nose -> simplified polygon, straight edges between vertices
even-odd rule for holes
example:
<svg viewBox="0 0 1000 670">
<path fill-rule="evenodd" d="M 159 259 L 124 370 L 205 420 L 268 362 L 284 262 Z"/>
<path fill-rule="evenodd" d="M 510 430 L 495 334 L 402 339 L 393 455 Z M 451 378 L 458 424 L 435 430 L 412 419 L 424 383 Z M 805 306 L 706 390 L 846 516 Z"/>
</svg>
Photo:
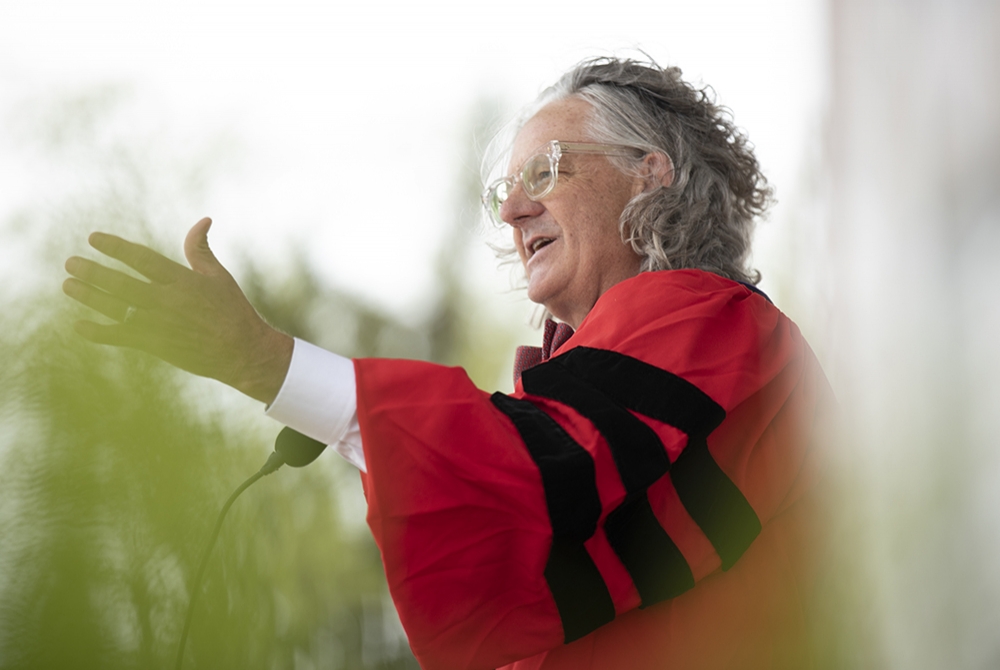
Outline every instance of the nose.
<svg viewBox="0 0 1000 670">
<path fill-rule="evenodd" d="M 508 224 L 516 227 L 525 221 L 539 215 L 544 211 L 544 207 L 541 203 L 528 198 L 520 181 L 510 191 L 506 200 L 502 203 L 499 211 L 501 219 Z"/>
</svg>

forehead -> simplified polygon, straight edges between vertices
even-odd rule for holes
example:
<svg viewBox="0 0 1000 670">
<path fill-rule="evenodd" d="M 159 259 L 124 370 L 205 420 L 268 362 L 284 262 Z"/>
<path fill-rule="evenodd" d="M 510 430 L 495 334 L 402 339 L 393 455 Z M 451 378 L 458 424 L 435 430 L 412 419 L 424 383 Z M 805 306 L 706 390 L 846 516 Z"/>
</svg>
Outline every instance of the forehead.
<svg viewBox="0 0 1000 670">
<path fill-rule="evenodd" d="M 576 98 L 567 98 L 547 104 L 526 122 L 516 136 L 512 148 L 510 167 L 516 170 L 536 149 L 553 140 L 572 142 L 589 141 L 586 129 L 592 108 L 589 102 Z"/>
</svg>

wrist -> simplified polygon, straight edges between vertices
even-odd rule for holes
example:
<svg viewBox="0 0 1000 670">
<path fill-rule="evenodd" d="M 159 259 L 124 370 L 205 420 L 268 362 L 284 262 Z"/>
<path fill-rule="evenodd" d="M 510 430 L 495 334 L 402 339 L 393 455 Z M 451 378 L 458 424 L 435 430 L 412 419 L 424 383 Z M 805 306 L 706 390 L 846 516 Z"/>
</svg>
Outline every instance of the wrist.
<svg viewBox="0 0 1000 670">
<path fill-rule="evenodd" d="M 237 381 L 231 385 L 246 395 L 269 405 L 273 402 L 283 384 L 291 362 L 294 341 L 292 337 L 265 325 L 261 347 L 251 354 L 237 377 Z"/>
</svg>

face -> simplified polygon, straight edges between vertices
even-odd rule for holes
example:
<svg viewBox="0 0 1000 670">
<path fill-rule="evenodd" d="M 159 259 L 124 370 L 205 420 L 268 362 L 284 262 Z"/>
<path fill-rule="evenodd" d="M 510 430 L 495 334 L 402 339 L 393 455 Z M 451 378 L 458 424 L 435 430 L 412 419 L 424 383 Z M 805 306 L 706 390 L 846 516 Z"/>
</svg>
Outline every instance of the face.
<svg viewBox="0 0 1000 670">
<path fill-rule="evenodd" d="M 642 259 L 622 241 L 619 229 L 620 215 L 630 199 L 643 190 L 643 180 L 624 175 L 613 167 L 605 156 L 568 153 L 560 158 L 557 184 L 553 191 L 537 202 L 527 198 L 519 182 L 500 208 L 501 218 L 513 227 L 513 239 L 527 276 L 529 299 L 544 306 L 555 316 L 576 328 L 603 293 L 616 283 L 638 274 Z M 584 129 L 592 106 L 583 100 L 570 98 L 551 103 L 543 108 L 526 123 L 516 137 L 508 173 L 516 172 L 527 159 L 548 141 L 593 142 Z"/>
</svg>

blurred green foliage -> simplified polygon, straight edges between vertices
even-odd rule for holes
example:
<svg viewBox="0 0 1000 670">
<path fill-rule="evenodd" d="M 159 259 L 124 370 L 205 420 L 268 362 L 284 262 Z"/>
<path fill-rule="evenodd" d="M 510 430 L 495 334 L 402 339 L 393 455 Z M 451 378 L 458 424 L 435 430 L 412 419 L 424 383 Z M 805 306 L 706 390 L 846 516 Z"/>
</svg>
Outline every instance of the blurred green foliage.
<svg viewBox="0 0 1000 670">
<path fill-rule="evenodd" d="M 250 429 L 240 430 L 187 404 L 183 378 L 141 354 L 100 349 L 66 333 L 66 310 L 53 309 L 53 321 L 2 345 L 7 359 L 2 407 L 6 431 L 1 479 L 4 589 L 1 610 L 3 668 L 154 668 L 171 666 L 194 568 L 222 500 L 243 478 L 257 469 L 274 435 Z M 361 645 L 356 631 L 366 599 L 381 593 L 377 554 L 365 536 L 346 532 L 337 511 L 336 478 L 321 469 L 282 473 L 262 481 L 234 506 L 210 565 L 191 636 L 188 667 L 295 667 L 295 655 L 319 653 L 313 638 L 325 625 L 344 633 L 326 649 L 344 660 L 325 667 L 396 667 L 391 665 L 360 663 Z"/>
<path fill-rule="evenodd" d="M 6 326 L 0 333 L 0 669 L 172 668 L 196 566 L 221 504 L 234 488 L 262 465 L 280 427 L 261 417 L 261 408 L 213 382 L 194 380 L 143 354 L 94 346 L 74 335 L 70 326 L 84 311 L 59 294 L 62 258 L 83 250 L 84 230 L 105 229 L 153 245 L 178 206 L 178 193 L 197 200 L 209 175 L 193 170 L 165 171 L 149 144 L 131 143 L 103 127 L 123 97 L 105 90 L 45 107 L 38 144 L 52 162 L 68 169 L 95 166 L 105 176 L 80 191 L 19 211 L 1 233 L 32 255 L 42 280 L 0 297 Z M 359 518 L 364 508 L 350 502 L 360 489 L 357 472 L 331 453 L 304 470 L 283 469 L 255 484 L 237 500 L 225 523 L 206 573 L 185 655 L 184 668 L 416 668 L 387 595 L 377 550 Z M 463 207 L 476 196 L 473 185 L 456 206 L 455 231 L 440 267 L 437 298 L 420 323 L 406 325 L 323 283 L 305 263 L 294 258 L 282 280 L 271 284 L 251 261 L 234 272 L 261 313 L 279 327 L 345 354 L 415 357 L 468 366 L 475 380 L 492 385 L 513 334 L 478 311 L 453 267 L 471 238 Z M 180 238 L 185 227 L 173 221 L 170 234 Z"/>
</svg>

